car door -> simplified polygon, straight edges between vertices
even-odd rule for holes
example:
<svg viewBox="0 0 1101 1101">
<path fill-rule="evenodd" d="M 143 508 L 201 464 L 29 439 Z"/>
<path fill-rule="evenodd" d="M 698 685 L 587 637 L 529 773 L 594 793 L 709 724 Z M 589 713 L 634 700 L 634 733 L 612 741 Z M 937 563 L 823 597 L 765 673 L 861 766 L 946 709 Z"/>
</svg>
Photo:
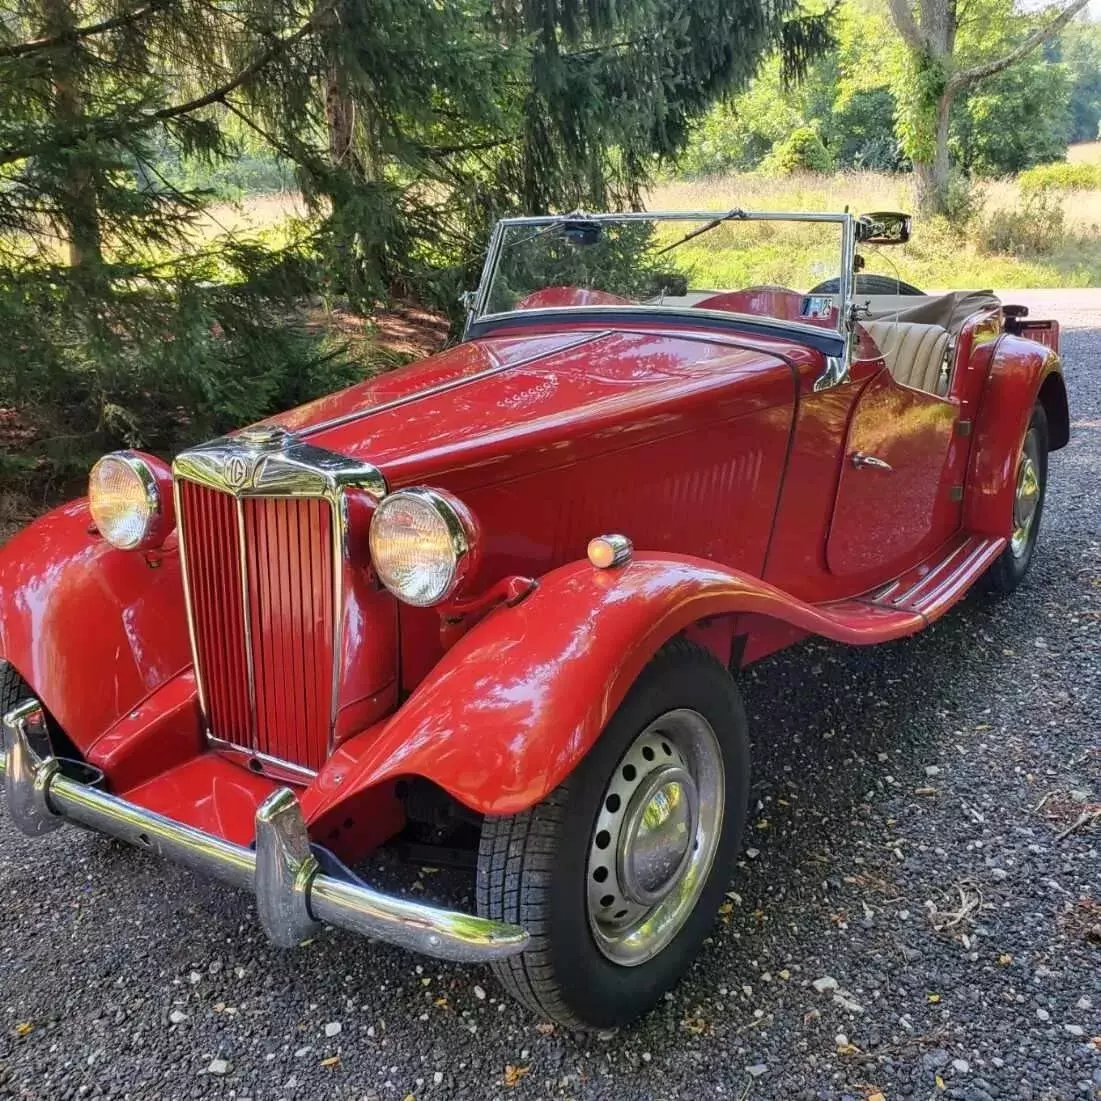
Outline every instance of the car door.
<svg viewBox="0 0 1101 1101">
<path fill-rule="evenodd" d="M 959 409 L 958 402 L 898 383 L 885 365 L 872 377 L 858 398 L 848 424 L 826 550 L 827 569 L 836 577 L 867 580 L 869 585 L 888 579 L 915 565 L 959 529 L 962 505 L 962 485 L 957 484 L 956 431 Z"/>
</svg>

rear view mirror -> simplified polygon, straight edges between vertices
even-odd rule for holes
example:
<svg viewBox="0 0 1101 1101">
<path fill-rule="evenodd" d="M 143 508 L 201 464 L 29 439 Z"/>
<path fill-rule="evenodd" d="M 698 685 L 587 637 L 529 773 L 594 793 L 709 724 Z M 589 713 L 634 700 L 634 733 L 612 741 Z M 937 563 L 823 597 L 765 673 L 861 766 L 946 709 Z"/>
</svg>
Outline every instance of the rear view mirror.
<svg viewBox="0 0 1101 1101">
<path fill-rule="evenodd" d="M 588 247 L 596 244 L 603 238 L 603 231 L 599 223 L 590 221 L 575 220 L 563 222 L 560 231 L 569 244 L 579 247 Z"/>
<path fill-rule="evenodd" d="M 880 245 L 893 245 L 906 243 L 911 237 L 912 220 L 910 215 L 902 212 L 874 212 L 863 215 L 858 221 L 857 230 L 858 240 L 864 243 Z"/>
</svg>

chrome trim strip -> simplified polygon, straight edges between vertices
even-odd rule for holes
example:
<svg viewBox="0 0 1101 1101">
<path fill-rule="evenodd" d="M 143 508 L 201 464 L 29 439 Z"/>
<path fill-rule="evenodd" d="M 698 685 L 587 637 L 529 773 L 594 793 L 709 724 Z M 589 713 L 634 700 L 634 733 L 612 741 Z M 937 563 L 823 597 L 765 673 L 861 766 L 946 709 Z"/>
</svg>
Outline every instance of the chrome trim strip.
<svg viewBox="0 0 1101 1101">
<path fill-rule="evenodd" d="M 177 531 L 177 538 L 189 639 L 201 715 L 205 734 L 210 735 L 208 718 L 209 712 L 207 699 L 198 657 L 198 648 L 191 586 L 189 575 L 190 570 L 186 551 L 185 520 L 181 504 L 181 497 L 179 480 L 174 478 L 173 491 Z"/>
<path fill-rule="evenodd" d="M 332 530 L 333 575 L 332 584 L 333 613 L 332 666 L 330 716 L 327 748 L 330 756 L 336 747 L 336 725 L 340 700 L 340 687 L 344 664 L 343 650 L 345 609 L 344 604 L 344 569 L 348 559 L 346 542 L 349 529 L 349 523 L 346 512 L 346 499 L 343 494 L 336 500 L 330 503 Z"/>
<path fill-rule="evenodd" d="M 717 218 L 728 218 L 732 212 L 728 209 L 711 209 L 690 211 L 642 211 L 591 213 L 580 210 L 558 215 L 516 216 L 499 220 L 497 225 L 502 227 L 547 226 L 562 222 L 582 221 L 602 223 L 613 223 L 625 221 L 711 221 Z M 800 221 L 809 222 L 842 223 L 855 218 L 849 212 L 799 212 L 738 210 L 737 220 L 754 221 Z"/>
<path fill-rule="evenodd" d="M 366 885 L 325 875 L 320 871 L 296 796 L 286 788 L 275 790 L 256 812 L 256 851 L 182 824 L 60 774 L 55 758 L 39 758 L 30 747 L 26 727 L 40 707 L 36 700 L 24 700 L 3 719 L 3 751 L 0 755 L 0 772 L 8 791 L 9 807 L 31 805 L 49 826 L 67 821 L 101 832 L 254 893 L 261 922 L 270 940 L 279 945 L 296 944 L 323 922 L 438 958 L 463 962 L 488 962 L 514 956 L 526 949 L 530 935 L 519 926 L 435 907 L 388 895 Z M 19 829 L 35 822 L 13 818 Z"/>
<path fill-rule="evenodd" d="M 238 542 L 238 560 L 240 581 L 242 593 L 242 622 L 244 637 L 247 679 L 249 696 L 250 721 L 249 726 L 253 751 L 258 750 L 258 734 L 255 673 L 253 651 L 252 612 L 248 565 L 248 552 L 245 527 L 243 499 L 237 498 L 235 502 Z"/>
<path fill-rule="evenodd" d="M 275 757 L 269 754 L 233 743 L 209 733 L 206 740 L 212 750 L 232 759 L 253 771 L 257 771 L 270 778 L 303 786 L 307 785 L 318 775 L 315 771 L 304 766 Z"/>
</svg>

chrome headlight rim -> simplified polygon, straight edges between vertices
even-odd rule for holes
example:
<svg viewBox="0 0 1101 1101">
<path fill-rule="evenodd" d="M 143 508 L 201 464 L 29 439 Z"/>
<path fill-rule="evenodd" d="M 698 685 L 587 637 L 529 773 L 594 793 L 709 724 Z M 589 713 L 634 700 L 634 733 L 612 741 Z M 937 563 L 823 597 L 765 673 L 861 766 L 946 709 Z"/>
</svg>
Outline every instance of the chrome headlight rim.
<svg viewBox="0 0 1101 1101">
<path fill-rule="evenodd" d="M 119 450 L 102 455 L 93 465 L 89 473 L 89 508 L 98 533 L 109 543 L 119 550 L 141 550 L 160 546 L 174 527 L 174 510 L 172 494 L 172 475 L 169 467 L 153 457 L 133 450 Z M 92 487 L 96 473 L 105 463 L 119 463 L 135 476 L 144 498 L 145 512 L 140 533 L 134 539 L 123 541 L 112 538 L 104 529 L 104 525 L 96 514 L 95 498 Z"/>
<path fill-rule="evenodd" d="M 371 557 L 375 572 L 383 586 L 394 596 L 413 607 L 429 608 L 445 603 L 458 593 L 471 573 L 475 561 L 478 544 L 478 529 L 472 513 L 459 499 L 446 491 L 424 486 L 399 489 L 389 494 L 375 507 L 371 523 L 370 535 Z M 376 534 L 384 523 L 387 511 L 406 500 L 412 500 L 429 507 L 443 521 L 451 547 L 452 557 L 448 580 L 444 586 L 426 598 L 417 598 L 390 583 L 378 566 L 375 545 Z"/>
</svg>

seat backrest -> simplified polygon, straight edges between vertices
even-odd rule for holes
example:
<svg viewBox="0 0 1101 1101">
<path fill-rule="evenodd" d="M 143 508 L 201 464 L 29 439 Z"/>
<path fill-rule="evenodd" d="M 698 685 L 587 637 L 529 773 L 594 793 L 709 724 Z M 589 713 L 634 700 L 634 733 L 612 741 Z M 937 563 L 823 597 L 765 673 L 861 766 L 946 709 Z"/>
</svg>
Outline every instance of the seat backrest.
<svg viewBox="0 0 1101 1101">
<path fill-rule="evenodd" d="M 863 326 L 879 348 L 893 377 L 901 384 L 933 394 L 941 393 L 942 371 L 950 337 L 947 330 L 937 325 L 897 322 L 890 320 L 861 322 Z"/>
</svg>

